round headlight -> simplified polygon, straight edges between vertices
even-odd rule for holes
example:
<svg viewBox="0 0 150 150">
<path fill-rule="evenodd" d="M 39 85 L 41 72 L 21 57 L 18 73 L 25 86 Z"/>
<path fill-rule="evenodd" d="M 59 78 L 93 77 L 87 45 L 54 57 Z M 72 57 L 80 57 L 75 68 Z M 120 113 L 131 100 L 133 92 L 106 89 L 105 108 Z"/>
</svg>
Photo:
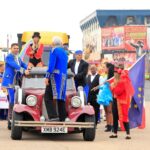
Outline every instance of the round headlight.
<svg viewBox="0 0 150 150">
<path fill-rule="evenodd" d="M 81 106 L 81 101 L 80 97 L 76 96 L 74 96 L 73 98 L 72 96 L 71 103 L 72 107 L 77 108 Z"/>
<path fill-rule="evenodd" d="M 28 106 L 35 106 L 37 103 L 37 97 L 33 95 L 29 95 L 26 99 L 26 102 Z"/>
</svg>

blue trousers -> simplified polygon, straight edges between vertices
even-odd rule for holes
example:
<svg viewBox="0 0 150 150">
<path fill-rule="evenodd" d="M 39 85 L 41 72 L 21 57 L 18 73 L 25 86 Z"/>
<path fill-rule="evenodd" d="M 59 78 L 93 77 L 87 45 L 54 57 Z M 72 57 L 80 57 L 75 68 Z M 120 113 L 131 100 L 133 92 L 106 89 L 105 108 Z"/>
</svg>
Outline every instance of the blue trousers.
<svg viewBox="0 0 150 150">
<path fill-rule="evenodd" d="M 7 88 L 9 96 L 9 104 L 13 104 L 12 105 L 14 104 L 14 101 L 15 97 L 14 99 L 15 95 L 15 89 L 11 88 Z"/>
</svg>

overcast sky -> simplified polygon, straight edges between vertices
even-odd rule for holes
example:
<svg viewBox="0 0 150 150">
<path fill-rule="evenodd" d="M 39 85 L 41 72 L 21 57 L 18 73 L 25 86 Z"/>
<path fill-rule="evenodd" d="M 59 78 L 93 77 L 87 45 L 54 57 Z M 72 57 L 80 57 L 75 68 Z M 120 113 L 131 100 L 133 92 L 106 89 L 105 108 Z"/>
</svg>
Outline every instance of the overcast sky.
<svg viewBox="0 0 150 150">
<path fill-rule="evenodd" d="M 82 49 L 82 33 L 80 29 L 79 22 L 88 15 L 93 12 L 97 9 L 148 9 L 150 7 L 149 0 L 1 0 L 0 5 L 0 47 L 6 45 L 6 34 L 12 33 L 11 42 L 16 42 L 16 33 L 21 33 L 24 31 L 52 31 L 65 32 L 71 36 L 70 43 L 70 49 Z"/>
</svg>

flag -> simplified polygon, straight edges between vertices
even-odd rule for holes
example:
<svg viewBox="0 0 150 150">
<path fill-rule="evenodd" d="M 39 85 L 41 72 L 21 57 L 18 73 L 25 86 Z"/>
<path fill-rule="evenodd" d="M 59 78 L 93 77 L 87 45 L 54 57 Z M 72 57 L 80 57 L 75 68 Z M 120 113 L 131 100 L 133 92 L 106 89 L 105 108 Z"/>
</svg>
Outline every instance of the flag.
<svg viewBox="0 0 150 150">
<path fill-rule="evenodd" d="M 24 46 L 19 54 L 19 57 L 23 60 L 26 54 L 27 49 L 29 46 L 29 45 L 33 43 L 32 39 L 31 41 L 30 39 Z"/>
<path fill-rule="evenodd" d="M 129 112 L 130 128 L 133 128 L 141 126 L 142 122 L 143 107 L 144 99 L 144 92 L 145 76 L 145 54 L 139 58 L 139 59 L 129 70 L 129 75 L 133 85 L 135 92 L 131 102 L 131 106 Z"/>
</svg>

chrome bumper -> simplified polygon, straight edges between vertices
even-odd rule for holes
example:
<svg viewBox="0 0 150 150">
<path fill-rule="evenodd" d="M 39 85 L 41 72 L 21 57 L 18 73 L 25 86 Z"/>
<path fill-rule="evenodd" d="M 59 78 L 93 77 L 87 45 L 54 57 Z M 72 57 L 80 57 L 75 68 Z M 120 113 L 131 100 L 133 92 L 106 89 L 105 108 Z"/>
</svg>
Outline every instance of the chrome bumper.
<svg viewBox="0 0 150 150">
<path fill-rule="evenodd" d="M 90 122 L 85 122 L 87 123 L 81 122 L 49 122 L 33 121 L 15 121 L 15 126 L 24 127 L 60 127 L 75 128 L 94 128 L 94 123 Z"/>
</svg>

